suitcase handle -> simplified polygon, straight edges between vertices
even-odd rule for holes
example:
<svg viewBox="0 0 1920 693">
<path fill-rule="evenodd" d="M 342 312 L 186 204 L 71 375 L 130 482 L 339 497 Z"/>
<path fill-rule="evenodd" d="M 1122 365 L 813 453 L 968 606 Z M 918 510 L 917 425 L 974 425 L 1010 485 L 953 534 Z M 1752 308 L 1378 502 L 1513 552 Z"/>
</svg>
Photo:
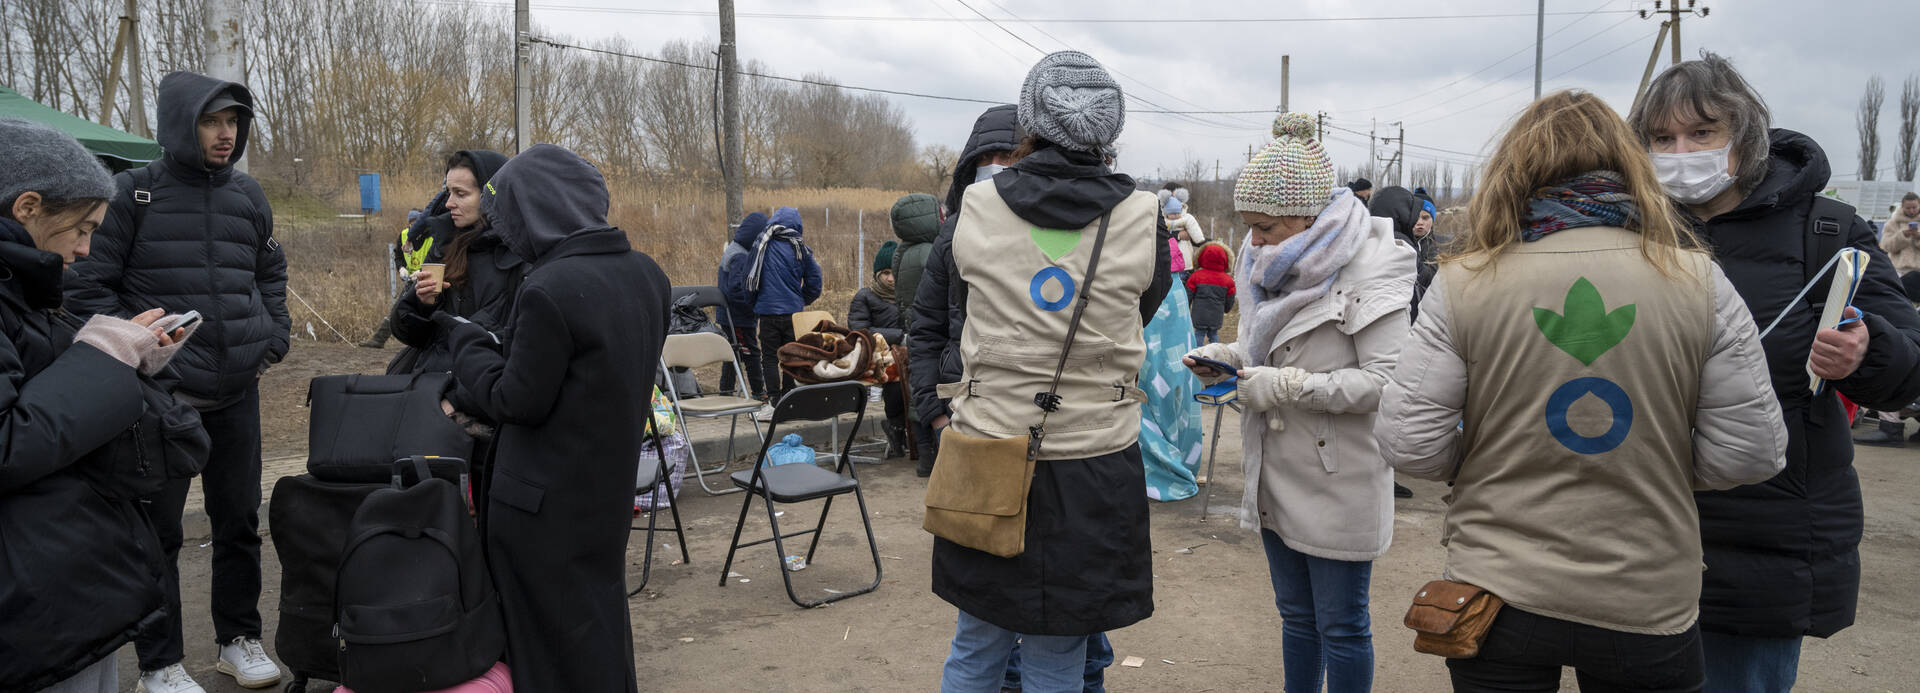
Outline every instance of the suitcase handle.
<svg viewBox="0 0 1920 693">
<path fill-rule="evenodd" d="M 409 466 L 413 469 L 416 475 L 416 483 L 421 483 L 433 477 L 427 462 L 429 456 L 421 455 L 414 455 L 410 457 L 398 459 L 394 463 L 391 484 L 392 488 L 405 488 L 404 473 Z"/>
</svg>

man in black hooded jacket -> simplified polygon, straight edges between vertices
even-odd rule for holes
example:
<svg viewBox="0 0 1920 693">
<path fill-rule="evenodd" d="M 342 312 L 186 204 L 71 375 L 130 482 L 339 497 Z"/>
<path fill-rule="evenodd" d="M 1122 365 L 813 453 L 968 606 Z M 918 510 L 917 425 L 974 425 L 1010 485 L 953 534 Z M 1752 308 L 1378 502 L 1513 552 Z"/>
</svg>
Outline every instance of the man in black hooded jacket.
<svg viewBox="0 0 1920 693">
<path fill-rule="evenodd" d="M 281 676 L 262 645 L 259 509 L 261 501 L 261 451 L 258 376 L 285 356 L 290 346 L 290 322 L 285 303 L 286 260 L 272 234 L 272 212 L 258 183 L 232 166 L 244 154 L 251 126 L 253 97 L 244 85 L 177 71 L 164 77 L 158 91 L 158 134 L 166 157 L 115 178 L 120 190 L 93 241 L 90 256 L 74 265 L 65 303 L 72 313 L 126 317 L 155 305 L 173 313 L 199 312 L 202 327 L 172 362 L 181 378 L 174 396 L 198 409 L 213 446 L 200 479 L 212 532 L 212 617 L 221 656 L 215 667 L 248 687 L 272 686 Z M 169 615 L 164 623 L 143 632 L 136 643 L 144 688 L 150 691 L 199 691 L 180 665 L 184 655 L 177 560 L 183 537 L 181 522 L 190 480 L 180 478 L 150 500 L 150 512 L 166 554 Z"/>
</svg>

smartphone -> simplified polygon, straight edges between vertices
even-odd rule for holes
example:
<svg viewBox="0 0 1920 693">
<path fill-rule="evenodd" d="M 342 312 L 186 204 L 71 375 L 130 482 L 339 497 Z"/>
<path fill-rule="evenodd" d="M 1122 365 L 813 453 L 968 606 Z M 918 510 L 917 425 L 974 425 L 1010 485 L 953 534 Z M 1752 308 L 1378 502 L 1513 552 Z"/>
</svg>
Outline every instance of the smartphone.
<svg viewBox="0 0 1920 693">
<path fill-rule="evenodd" d="M 1920 230 L 1920 221 L 1915 221 L 1907 223 L 1907 228 L 1910 230 Z"/>
<path fill-rule="evenodd" d="M 171 334 L 177 330 L 192 328 L 200 322 L 201 316 L 197 311 L 191 310 L 186 313 L 166 316 L 155 323 L 153 327 L 165 334 Z"/>
<path fill-rule="evenodd" d="M 1218 372 L 1230 376 L 1237 376 L 1238 372 L 1237 368 L 1220 361 L 1190 355 L 1186 357 L 1192 359 L 1197 365 L 1209 367 Z"/>
</svg>

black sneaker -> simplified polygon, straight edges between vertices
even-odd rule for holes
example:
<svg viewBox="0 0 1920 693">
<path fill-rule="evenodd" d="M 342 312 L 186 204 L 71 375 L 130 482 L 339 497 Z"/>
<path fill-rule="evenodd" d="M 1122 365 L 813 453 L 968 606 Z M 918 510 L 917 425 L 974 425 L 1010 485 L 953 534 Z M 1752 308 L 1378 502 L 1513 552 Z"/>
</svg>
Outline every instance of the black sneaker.
<svg viewBox="0 0 1920 693">
<path fill-rule="evenodd" d="M 1405 499 L 1414 497 L 1413 491 L 1397 482 L 1393 484 L 1393 494 L 1395 498 Z"/>
<path fill-rule="evenodd" d="M 1905 426 L 1903 421 L 1890 422 L 1886 421 L 1879 421 L 1877 430 L 1853 437 L 1853 442 L 1857 444 L 1879 447 L 1904 448 L 1907 443 L 1904 433 Z"/>
</svg>

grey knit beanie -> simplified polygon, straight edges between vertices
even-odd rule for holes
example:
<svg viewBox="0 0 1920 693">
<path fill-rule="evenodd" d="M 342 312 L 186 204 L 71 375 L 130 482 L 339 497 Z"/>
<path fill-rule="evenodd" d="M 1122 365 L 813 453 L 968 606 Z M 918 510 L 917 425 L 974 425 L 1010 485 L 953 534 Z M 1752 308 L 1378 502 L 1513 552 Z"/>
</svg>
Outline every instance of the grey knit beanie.
<svg viewBox="0 0 1920 693">
<path fill-rule="evenodd" d="M 1019 125 L 1027 132 L 1070 150 L 1099 153 L 1108 156 L 1114 155 L 1113 144 L 1124 126 L 1125 108 L 1121 87 L 1094 58 L 1078 51 L 1060 51 L 1045 56 L 1031 69 L 1024 82 L 1017 110 Z"/>
<path fill-rule="evenodd" d="M 36 192 L 51 200 L 111 199 L 116 191 L 112 178 L 100 163 L 70 135 L 40 124 L 18 119 L 0 119 L 0 204 L 8 209 L 25 192 Z"/>
</svg>

